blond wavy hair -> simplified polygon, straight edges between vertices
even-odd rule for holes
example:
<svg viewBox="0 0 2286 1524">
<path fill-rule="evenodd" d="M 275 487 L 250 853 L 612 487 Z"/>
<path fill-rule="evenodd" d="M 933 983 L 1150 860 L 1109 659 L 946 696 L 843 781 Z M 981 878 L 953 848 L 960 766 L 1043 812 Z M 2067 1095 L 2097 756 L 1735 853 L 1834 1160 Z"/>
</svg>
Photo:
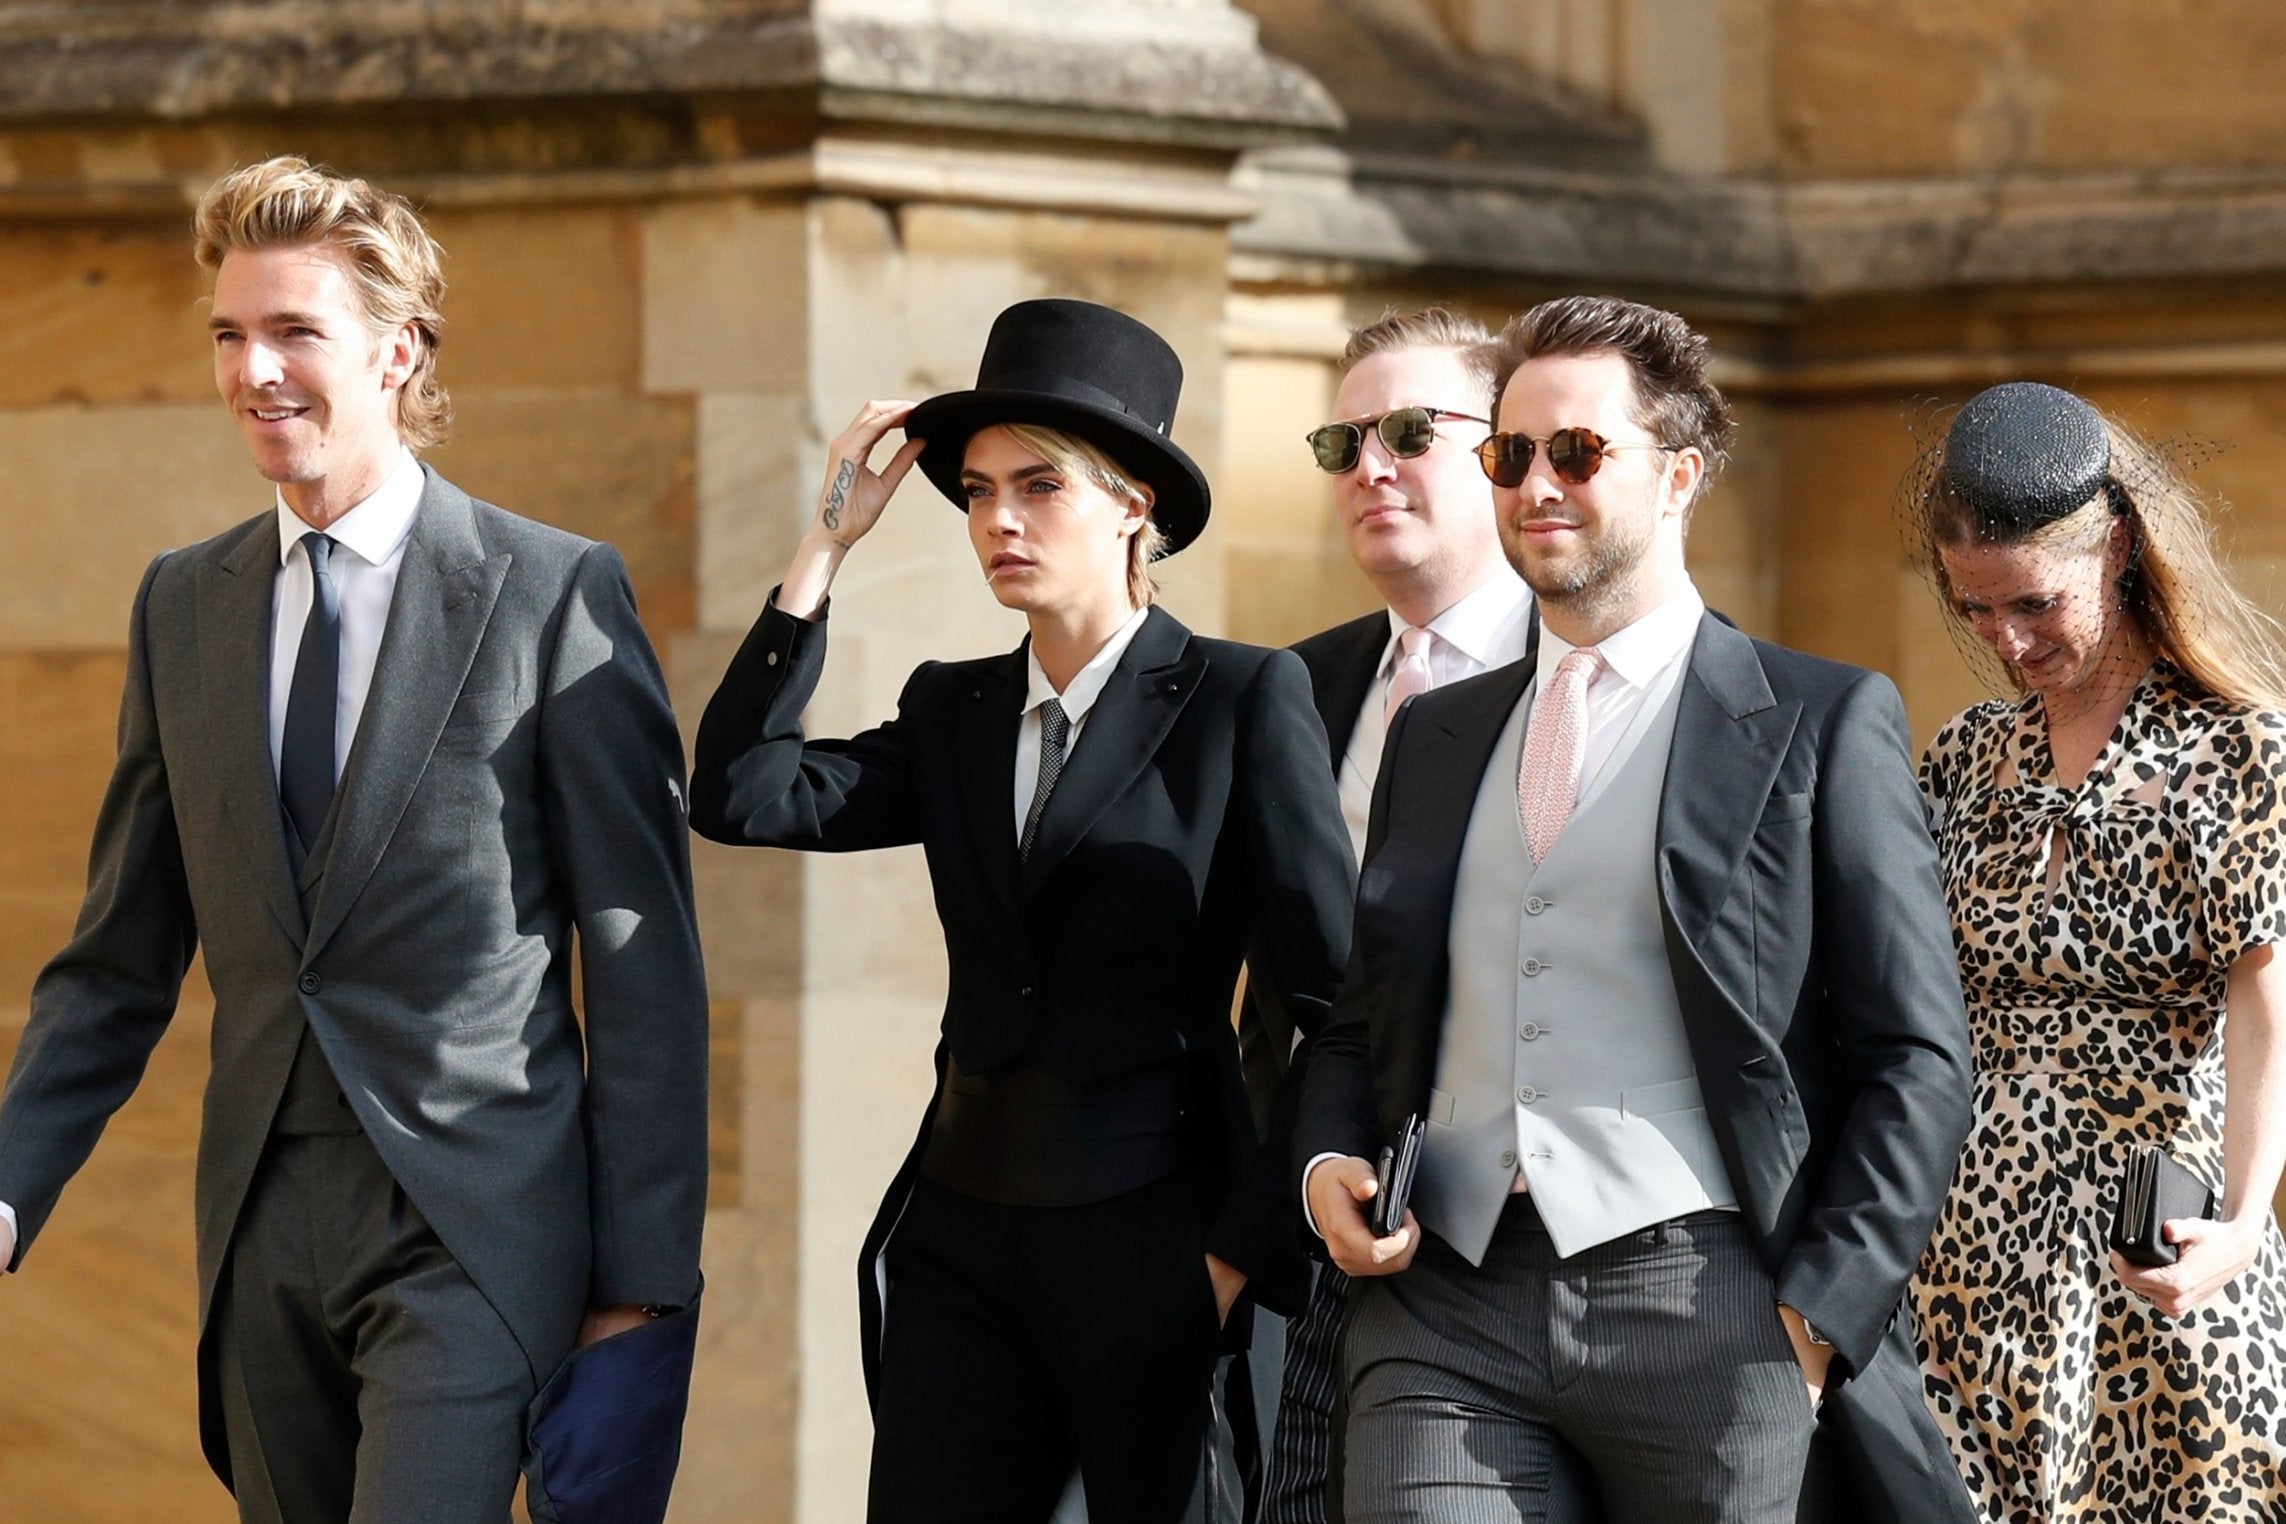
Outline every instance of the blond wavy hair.
<svg viewBox="0 0 2286 1524">
<path fill-rule="evenodd" d="M 448 436 L 453 415 L 449 395 L 435 374 L 442 333 L 443 251 L 405 198 L 293 156 L 280 156 L 236 170 L 215 183 L 200 200 L 194 218 L 195 255 L 202 268 L 215 272 L 230 252 L 321 246 L 344 256 L 370 332 L 379 337 L 411 325 L 417 337 L 413 371 L 397 394 L 397 429 L 405 444 L 417 449 L 442 444 Z"/>
<path fill-rule="evenodd" d="M 1127 589 L 1131 606 L 1139 609 L 1155 602 L 1159 589 L 1148 567 L 1165 553 L 1166 537 L 1150 514 L 1148 495 L 1138 482 L 1096 445 L 1058 430 L 1036 425 L 1008 424 L 1000 426 L 1019 446 L 1035 454 L 1066 475 L 1085 478 L 1117 500 L 1147 506 L 1144 526 L 1128 540 Z"/>
<path fill-rule="evenodd" d="M 1998 534 L 1962 501 L 1940 487 L 1932 491 L 1927 507 L 1930 536 L 1936 547 L 2013 543 L 2056 552 L 2097 552 L 2119 521 L 2127 525 L 2126 568 L 2118 580 L 2122 605 L 2156 653 L 2208 694 L 2251 709 L 2286 710 L 2286 629 L 2239 588 L 2225 566 L 2217 544 L 2214 511 L 2169 464 L 2165 456 L 2107 417 L 2103 421 L 2111 448 L 2111 475 L 2101 490 L 2079 509 L 2012 539 Z M 1941 557 L 1932 557 L 1938 586 L 1949 611 L 1959 606 Z"/>
</svg>

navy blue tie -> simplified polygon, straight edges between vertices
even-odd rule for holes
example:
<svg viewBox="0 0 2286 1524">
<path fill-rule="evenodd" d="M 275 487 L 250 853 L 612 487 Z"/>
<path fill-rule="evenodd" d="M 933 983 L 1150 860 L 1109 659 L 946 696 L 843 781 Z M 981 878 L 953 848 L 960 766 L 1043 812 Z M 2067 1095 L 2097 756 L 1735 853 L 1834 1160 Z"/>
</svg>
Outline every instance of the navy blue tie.
<svg viewBox="0 0 2286 1524">
<path fill-rule="evenodd" d="M 313 849 L 334 796 L 336 784 L 336 727 L 339 689 L 340 589 L 329 562 L 335 543 L 328 536 L 312 531 L 301 538 L 312 570 L 313 594 L 289 688 L 279 768 L 280 797 L 304 853 Z"/>
</svg>

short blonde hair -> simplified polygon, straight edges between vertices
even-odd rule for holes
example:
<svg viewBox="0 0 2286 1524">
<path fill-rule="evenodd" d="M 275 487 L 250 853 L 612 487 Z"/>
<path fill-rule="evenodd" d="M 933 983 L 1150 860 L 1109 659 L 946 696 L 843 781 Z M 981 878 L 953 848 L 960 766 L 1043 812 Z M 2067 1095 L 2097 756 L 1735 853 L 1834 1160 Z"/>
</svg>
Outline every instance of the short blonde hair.
<svg viewBox="0 0 2286 1524">
<path fill-rule="evenodd" d="M 1159 588 L 1147 568 L 1166 552 L 1166 536 L 1151 515 L 1149 493 L 1097 446 L 1061 431 L 1037 425 L 1007 424 L 1001 426 L 1016 443 L 1068 475 L 1082 476 L 1121 502 L 1145 505 L 1144 526 L 1128 540 L 1127 587 L 1131 606 L 1140 608 L 1155 602 Z"/>
<path fill-rule="evenodd" d="M 317 246 L 339 251 L 345 258 L 371 332 L 383 336 L 410 324 L 418 339 L 413 370 L 398 395 L 397 428 L 404 443 L 417 449 L 444 443 L 452 420 L 451 401 L 434 373 L 442 334 L 443 252 L 405 198 L 292 156 L 279 156 L 235 171 L 214 184 L 200 200 L 194 219 L 195 256 L 202 268 L 216 272 L 229 252 Z"/>
</svg>

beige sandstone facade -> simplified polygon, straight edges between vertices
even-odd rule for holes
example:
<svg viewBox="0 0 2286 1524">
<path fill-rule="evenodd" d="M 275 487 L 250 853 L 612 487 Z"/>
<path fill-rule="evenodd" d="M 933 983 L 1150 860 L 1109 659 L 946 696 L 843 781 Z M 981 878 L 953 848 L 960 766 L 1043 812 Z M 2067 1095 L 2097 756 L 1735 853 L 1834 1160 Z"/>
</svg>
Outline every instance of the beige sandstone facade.
<svg viewBox="0 0 2286 1524">
<path fill-rule="evenodd" d="M 824 446 L 861 400 L 965 385 L 992 312 L 1025 295 L 1074 294 L 1125 306 L 1170 336 L 1190 369 L 1179 435 L 1217 482 L 1215 528 L 1165 572 L 1172 609 L 1205 631 L 1283 642 L 1368 607 L 1299 438 L 1324 412 L 1344 330 L 1390 306 L 1447 298 L 1494 319 L 1547 293 L 1604 288 L 1674 304 L 1716 333 L 1745 422 L 1736 465 L 1698 522 L 1692 548 L 1707 595 L 1752 630 L 1897 674 L 1922 733 L 1976 693 L 1899 553 L 1890 514 L 1911 406 L 2020 374 L 2077 385 L 2162 435 L 2189 431 L 2232 443 L 2201 479 L 2229 500 L 2239 563 L 2275 600 L 2286 588 L 2286 112 L 2266 73 L 2286 30 L 2270 0 L 1931 0 L 1260 0 L 612 0 L 0 5 L 0 845 L 0 1052 L 11 1045 L 33 973 L 68 934 L 109 749 L 127 604 L 148 557 L 261 512 L 267 497 L 213 396 L 186 216 L 198 187 L 240 161 L 295 150 L 415 193 L 451 254 L 444 369 L 461 422 L 435 463 L 477 494 L 620 545 L 690 722 L 809 515 Z M 699 849 L 717 1028 L 709 1315 L 677 1519 L 831 1524 L 860 1518 L 867 1429 L 857 1373 L 852 1258 L 924 1098 L 942 963 L 917 854 L 808 858 Z M 146 1079 L 0 1303 L 0 1489 L 11 1517 L 57 1524 L 231 1517 L 197 1455 L 191 1412 L 190 1166 L 209 1012 L 195 987 Z M 1006 648 L 1021 633 L 974 576 L 959 519 L 916 478 L 842 577 L 820 732 L 880 718 L 918 659 Z"/>
</svg>

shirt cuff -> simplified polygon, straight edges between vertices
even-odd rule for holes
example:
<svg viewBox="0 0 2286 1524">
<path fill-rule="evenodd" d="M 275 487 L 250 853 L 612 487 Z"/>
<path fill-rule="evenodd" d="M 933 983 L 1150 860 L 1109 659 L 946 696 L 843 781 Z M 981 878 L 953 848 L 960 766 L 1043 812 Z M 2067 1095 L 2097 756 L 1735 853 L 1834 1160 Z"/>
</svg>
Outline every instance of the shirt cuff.
<svg viewBox="0 0 2286 1524">
<path fill-rule="evenodd" d="M 1326 1151 L 1313 1156 L 1307 1163 L 1301 1179 L 1302 1187 L 1302 1215 L 1311 1232 L 1323 1241 L 1324 1235 L 1315 1221 L 1308 1194 L 1308 1184 L 1310 1176 L 1319 1165 L 1329 1160 L 1338 1159 L 1346 1156 L 1334 1151 Z"/>
<path fill-rule="evenodd" d="M 0 1222 L 4 1222 L 7 1228 L 12 1248 L 20 1248 L 20 1236 L 17 1216 L 11 1205 L 0 1201 Z M 14 1257 L 12 1251 L 7 1261 L 0 1261 L 0 1271 L 7 1270 Z"/>
</svg>

